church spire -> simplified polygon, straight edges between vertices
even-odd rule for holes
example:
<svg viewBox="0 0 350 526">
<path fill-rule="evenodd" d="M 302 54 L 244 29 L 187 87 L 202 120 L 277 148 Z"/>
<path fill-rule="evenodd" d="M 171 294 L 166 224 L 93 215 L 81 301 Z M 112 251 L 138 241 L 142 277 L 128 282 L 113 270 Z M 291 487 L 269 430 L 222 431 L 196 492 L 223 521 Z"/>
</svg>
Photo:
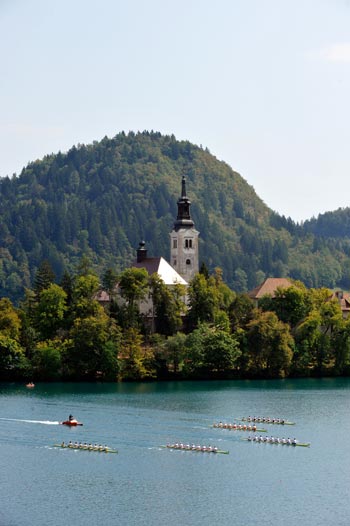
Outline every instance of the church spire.
<svg viewBox="0 0 350 526">
<path fill-rule="evenodd" d="M 199 270 L 198 255 L 198 239 L 199 233 L 195 228 L 190 215 L 190 207 L 191 203 L 186 194 L 186 179 L 183 175 L 181 186 L 181 196 L 177 202 L 178 211 L 172 232 L 170 233 L 171 245 L 170 250 L 171 264 L 176 271 L 189 283 L 190 281 Z"/>
<path fill-rule="evenodd" d="M 177 230 L 180 228 L 190 228 L 194 226 L 194 224 L 190 216 L 190 208 L 191 202 L 188 198 L 186 194 L 186 180 L 185 176 L 182 177 L 181 196 L 177 202 L 178 211 L 176 220 L 174 223 L 174 229 Z"/>
</svg>

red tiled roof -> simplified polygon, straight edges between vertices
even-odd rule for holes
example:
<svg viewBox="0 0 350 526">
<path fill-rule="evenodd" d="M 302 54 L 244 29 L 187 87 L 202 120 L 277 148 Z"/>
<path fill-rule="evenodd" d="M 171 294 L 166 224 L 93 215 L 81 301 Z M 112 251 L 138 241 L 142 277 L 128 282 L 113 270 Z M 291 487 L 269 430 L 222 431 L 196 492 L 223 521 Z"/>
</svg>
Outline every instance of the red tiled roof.
<svg viewBox="0 0 350 526">
<path fill-rule="evenodd" d="M 279 288 L 287 288 L 291 286 L 292 282 L 287 278 L 267 278 L 262 284 L 252 290 L 252 291 L 248 292 L 248 296 L 253 299 L 260 299 L 265 295 L 269 295 L 273 298 L 278 287 Z"/>
<path fill-rule="evenodd" d="M 332 299 L 337 299 L 339 302 L 342 311 L 345 312 L 350 311 L 350 294 L 342 291 L 337 291 L 332 294 L 331 300 Z"/>
<path fill-rule="evenodd" d="M 94 299 L 95 299 L 100 302 L 108 302 L 110 301 L 110 297 L 108 293 L 106 291 L 102 290 L 100 290 L 96 295 Z"/>
</svg>

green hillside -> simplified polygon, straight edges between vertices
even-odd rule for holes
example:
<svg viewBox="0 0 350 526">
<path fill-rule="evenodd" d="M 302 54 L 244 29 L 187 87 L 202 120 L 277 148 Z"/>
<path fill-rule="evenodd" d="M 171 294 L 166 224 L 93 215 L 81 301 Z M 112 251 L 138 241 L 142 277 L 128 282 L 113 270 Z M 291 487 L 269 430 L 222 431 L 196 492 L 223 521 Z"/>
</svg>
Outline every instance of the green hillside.
<svg viewBox="0 0 350 526">
<path fill-rule="evenodd" d="M 59 281 L 65 270 L 72 273 L 83 255 L 87 255 L 99 276 L 110 266 L 118 272 L 132 261 L 139 243 L 143 238 L 146 242 L 149 255 L 161 255 L 169 260 L 169 236 L 177 211 L 176 202 L 180 194 L 182 174 L 187 176 L 187 192 L 192 204 L 191 211 L 196 227 L 200 232 L 200 262 L 204 262 L 210 270 L 216 267 L 222 267 L 225 281 L 232 288 L 239 291 L 251 289 L 268 276 L 289 276 L 302 281 L 309 287 L 350 287 L 350 238 L 337 235 L 337 228 L 317 228 L 317 220 L 300 225 L 273 212 L 265 205 L 248 183 L 225 163 L 219 161 L 207 151 L 186 141 L 177 141 L 174 136 L 163 136 L 159 133 L 145 132 L 117 135 L 89 145 L 78 145 L 67 152 L 48 156 L 27 166 L 18 177 L 1 179 L 0 184 L 0 295 L 9 297 L 16 302 L 22 295 L 24 287 L 30 286 L 42 260 L 49 260 Z M 350 210 L 343 211 L 342 223 L 350 221 Z"/>
</svg>

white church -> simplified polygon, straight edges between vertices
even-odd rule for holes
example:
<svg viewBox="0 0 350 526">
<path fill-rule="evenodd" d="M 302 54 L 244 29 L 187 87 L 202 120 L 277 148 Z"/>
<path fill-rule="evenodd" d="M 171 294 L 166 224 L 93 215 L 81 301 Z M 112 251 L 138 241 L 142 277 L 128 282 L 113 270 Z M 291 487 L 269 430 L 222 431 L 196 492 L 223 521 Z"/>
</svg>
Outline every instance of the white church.
<svg viewBox="0 0 350 526">
<path fill-rule="evenodd" d="M 170 287 L 176 284 L 180 284 L 188 287 L 190 281 L 199 270 L 199 250 L 198 241 L 199 233 L 195 228 L 194 223 L 190 215 L 190 210 L 191 202 L 187 196 L 186 191 L 186 179 L 183 175 L 181 186 L 181 195 L 177 202 L 177 216 L 170 234 L 170 264 L 162 257 L 149 257 L 147 251 L 144 240 L 141 242 L 137 251 L 137 256 L 135 261 L 131 265 L 132 268 L 144 268 L 150 276 L 156 272 L 163 282 Z M 147 317 L 153 317 L 153 307 L 151 295 L 140 302 L 139 307 L 141 314 Z M 100 303 L 108 304 L 110 299 L 106 291 L 101 291 L 97 298 Z M 117 301 L 122 303 L 119 290 L 117 288 Z M 187 302 L 187 297 L 183 297 L 186 304 Z"/>
<path fill-rule="evenodd" d="M 164 283 L 170 287 L 176 284 L 181 284 L 187 287 L 190 281 L 199 270 L 199 258 L 198 241 L 199 233 L 195 228 L 194 223 L 190 215 L 190 207 L 191 203 L 186 193 L 186 179 L 183 175 L 181 187 L 181 195 L 177 202 L 177 217 L 174 223 L 173 229 L 170 234 L 170 264 L 162 257 L 148 257 L 144 242 L 141 242 L 137 251 L 137 257 L 131 266 L 135 268 L 142 268 L 146 269 L 149 275 L 157 273 Z M 140 304 L 140 313 L 148 317 L 153 317 L 153 307 L 151 297 L 144 299 Z M 185 303 L 188 301 L 184 298 Z"/>
</svg>

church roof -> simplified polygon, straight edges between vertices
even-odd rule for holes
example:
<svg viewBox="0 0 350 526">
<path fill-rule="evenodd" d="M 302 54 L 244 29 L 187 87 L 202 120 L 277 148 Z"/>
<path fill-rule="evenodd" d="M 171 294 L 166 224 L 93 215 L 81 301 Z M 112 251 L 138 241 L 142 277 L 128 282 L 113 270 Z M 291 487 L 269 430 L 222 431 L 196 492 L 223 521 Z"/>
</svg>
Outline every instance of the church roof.
<svg viewBox="0 0 350 526">
<path fill-rule="evenodd" d="M 162 257 L 147 257 L 139 262 L 136 261 L 131 265 L 136 268 L 145 268 L 150 276 L 156 272 L 166 285 L 171 285 L 177 283 L 185 285 L 189 284 L 173 269 L 173 267 Z"/>
<path fill-rule="evenodd" d="M 252 290 L 253 291 L 248 292 L 248 296 L 253 299 L 257 300 L 261 298 L 265 295 L 269 295 L 274 298 L 277 288 L 287 288 L 291 286 L 292 282 L 287 278 L 267 278 L 264 282 L 257 287 Z"/>
</svg>

